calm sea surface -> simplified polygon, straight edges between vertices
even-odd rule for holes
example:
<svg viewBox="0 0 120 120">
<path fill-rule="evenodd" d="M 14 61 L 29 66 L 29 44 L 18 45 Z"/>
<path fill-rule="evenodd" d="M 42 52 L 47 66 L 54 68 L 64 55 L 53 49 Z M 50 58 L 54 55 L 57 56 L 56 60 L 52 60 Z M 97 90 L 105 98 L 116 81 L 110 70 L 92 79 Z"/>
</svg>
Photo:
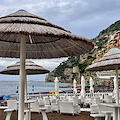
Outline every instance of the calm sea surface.
<svg viewBox="0 0 120 120">
<path fill-rule="evenodd" d="M 27 84 L 27 89 L 28 93 L 37 92 L 48 92 L 54 90 L 55 87 L 54 86 L 55 84 L 51 82 L 37 81 L 28 81 Z M 17 90 L 18 92 L 19 89 L 19 81 L 0 81 L 0 95 L 4 95 L 15 94 Z M 59 86 L 65 86 L 71 83 L 59 83 Z M 58 90 L 66 90 L 71 88 L 61 88 Z"/>
</svg>

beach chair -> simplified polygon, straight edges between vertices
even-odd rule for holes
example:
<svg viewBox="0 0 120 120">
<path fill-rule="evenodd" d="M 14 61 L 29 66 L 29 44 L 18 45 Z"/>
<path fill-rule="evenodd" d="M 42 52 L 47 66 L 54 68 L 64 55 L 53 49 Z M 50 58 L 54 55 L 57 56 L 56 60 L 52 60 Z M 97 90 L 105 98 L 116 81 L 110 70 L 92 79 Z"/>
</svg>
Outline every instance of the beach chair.
<svg viewBox="0 0 120 120">
<path fill-rule="evenodd" d="M 51 103 L 51 110 L 53 111 L 57 111 L 58 113 L 60 109 L 59 105 L 59 101 L 60 101 L 62 100 L 58 100 L 57 103 Z"/>
<path fill-rule="evenodd" d="M 99 113 L 99 109 L 98 104 L 94 104 L 90 105 L 91 112 L 92 114 L 95 113 Z"/>
<path fill-rule="evenodd" d="M 100 99 L 100 97 L 96 97 L 92 99 L 92 103 L 90 104 L 97 104 L 102 102 Z"/>
<path fill-rule="evenodd" d="M 94 105 L 91 105 L 91 112 L 90 116 L 95 118 L 95 120 L 99 120 L 103 118 L 105 118 L 105 120 L 111 120 L 112 112 L 113 114 L 113 109 L 104 105 L 98 104 Z"/>
<path fill-rule="evenodd" d="M 40 113 L 39 106 L 39 102 L 37 101 L 33 103 L 31 103 L 31 112 L 36 112 Z"/>
<path fill-rule="evenodd" d="M 17 102 L 16 100 L 7 100 L 7 103 L 8 109 L 12 109 L 17 110 L 18 108 L 16 101 Z"/>
<path fill-rule="evenodd" d="M 46 112 L 51 112 L 51 108 L 50 101 L 48 97 L 44 98 L 44 103 L 46 108 L 47 108 Z"/>
<path fill-rule="evenodd" d="M 78 105 L 74 106 L 73 102 L 65 101 L 59 101 L 60 110 L 60 114 L 63 113 L 68 113 L 74 115 L 75 114 L 79 114 L 80 112 L 80 106 Z"/>
<path fill-rule="evenodd" d="M 78 105 L 78 97 L 73 97 L 73 103 L 74 105 Z"/>
<path fill-rule="evenodd" d="M 41 106 L 41 108 L 38 101 L 33 102 L 35 103 L 31 103 L 31 112 L 36 112 L 40 113 L 41 111 L 43 118 L 43 120 L 48 120 L 46 113 L 47 108 L 44 106 L 43 106 L 41 101 L 40 100 L 41 104 L 40 102 Z"/>
<path fill-rule="evenodd" d="M 91 98 L 88 98 L 88 97 L 84 99 L 83 107 L 84 106 L 85 107 L 91 104 Z"/>
<path fill-rule="evenodd" d="M 7 114 L 7 115 L 5 120 L 10 120 L 10 119 L 12 112 L 17 110 L 18 109 L 17 105 L 16 100 L 7 100 L 7 106 L 8 108 L 3 111 L 8 113 Z"/>
<path fill-rule="evenodd" d="M 46 107 L 47 108 L 46 112 L 51 112 L 51 105 L 45 105 L 45 103 L 44 99 L 40 99 L 38 100 L 39 104 L 39 108 L 43 108 Z"/>
<path fill-rule="evenodd" d="M 112 103 L 113 101 L 113 100 L 112 96 L 109 96 L 109 95 L 105 97 L 105 102 L 108 103 Z"/>
<path fill-rule="evenodd" d="M 45 105 L 50 105 L 50 101 L 48 97 L 45 97 L 44 99 Z"/>
<path fill-rule="evenodd" d="M 56 103 L 57 101 L 57 99 L 55 98 L 51 98 L 50 101 L 52 103 Z"/>
<path fill-rule="evenodd" d="M 104 105 L 98 104 L 99 109 L 100 111 L 98 112 L 106 114 L 105 115 L 105 120 L 110 120 L 112 116 L 113 112 L 113 108 L 109 107 Z"/>
</svg>

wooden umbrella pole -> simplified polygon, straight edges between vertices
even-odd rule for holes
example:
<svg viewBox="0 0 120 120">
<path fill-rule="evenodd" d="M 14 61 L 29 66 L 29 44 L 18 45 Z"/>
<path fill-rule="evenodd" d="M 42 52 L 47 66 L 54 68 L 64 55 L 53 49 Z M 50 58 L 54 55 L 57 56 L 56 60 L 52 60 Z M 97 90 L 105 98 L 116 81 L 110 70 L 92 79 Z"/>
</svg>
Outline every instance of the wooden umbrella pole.
<svg viewBox="0 0 120 120">
<path fill-rule="evenodd" d="M 19 105 L 18 116 L 18 120 L 24 120 L 24 90 L 26 75 L 25 65 L 26 55 L 26 41 L 25 36 L 21 36 L 20 51 L 20 80 L 19 84 L 20 82 L 19 93 Z"/>
<path fill-rule="evenodd" d="M 119 104 L 119 92 L 118 79 L 118 68 L 116 66 L 116 104 Z"/>
</svg>

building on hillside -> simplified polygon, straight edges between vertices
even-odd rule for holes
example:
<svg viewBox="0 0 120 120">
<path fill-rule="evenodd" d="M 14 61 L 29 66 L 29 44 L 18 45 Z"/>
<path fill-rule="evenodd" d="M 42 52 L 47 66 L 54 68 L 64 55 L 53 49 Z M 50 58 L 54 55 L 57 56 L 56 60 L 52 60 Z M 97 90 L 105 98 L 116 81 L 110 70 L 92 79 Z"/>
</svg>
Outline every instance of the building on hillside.
<svg viewBox="0 0 120 120">
<path fill-rule="evenodd" d="M 110 79 L 114 77 L 115 77 L 116 74 L 115 71 L 103 71 L 101 72 L 96 72 L 97 77 L 103 79 Z M 119 75 L 120 78 L 120 70 L 118 75 Z"/>
<path fill-rule="evenodd" d="M 120 45 L 120 31 L 118 31 L 112 35 L 111 36 L 109 40 L 108 41 L 107 48 L 109 49 L 113 47 L 118 47 L 119 49 Z"/>
</svg>

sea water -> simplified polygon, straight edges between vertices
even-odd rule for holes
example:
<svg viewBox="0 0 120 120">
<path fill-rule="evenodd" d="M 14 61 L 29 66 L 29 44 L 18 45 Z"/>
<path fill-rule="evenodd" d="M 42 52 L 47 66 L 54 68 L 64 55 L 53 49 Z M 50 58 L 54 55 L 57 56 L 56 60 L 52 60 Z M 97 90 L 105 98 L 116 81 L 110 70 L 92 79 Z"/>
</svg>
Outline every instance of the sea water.
<svg viewBox="0 0 120 120">
<path fill-rule="evenodd" d="M 47 92 L 51 91 L 55 89 L 55 83 L 53 82 L 36 81 L 27 81 L 27 91 L 28 93 L 39 92 Z M 0 95 L 4 95 L 17 94 L 15 93 L 19 92 L 19 81 L 0 81 Z M 59 83 L 59 86 L 65 86 L 71 83 Z M 71 88 L 61 88 L 58 90 L 64 90 L 64 91 L 69 89 Z"/>
</svg>

